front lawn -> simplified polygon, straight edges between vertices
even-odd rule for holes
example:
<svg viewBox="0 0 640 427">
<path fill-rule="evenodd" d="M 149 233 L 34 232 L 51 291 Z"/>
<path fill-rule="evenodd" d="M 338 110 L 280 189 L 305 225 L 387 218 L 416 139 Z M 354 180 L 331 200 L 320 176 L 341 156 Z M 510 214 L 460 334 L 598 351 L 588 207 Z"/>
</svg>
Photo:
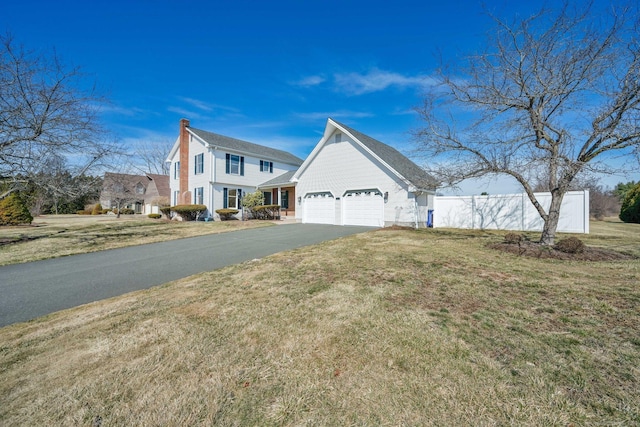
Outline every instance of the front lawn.
<svg viewBox="0 0 640 427">
<path fill-rule="evenodd" d="M 275 255 L 108 300 L 0 329 L 0 424 L 5 425 L 335 425 L 487 425 L 640 425 L 640 260 L 593 262 L 529 258 L 488 248 L 486 244 L 500 242 L 504 233 L 438 229 L 373 231 Z M 639 252 L 640 226 L 598 222 L 590 236 L 579 236 L 589 245 Z"/>
</svg>

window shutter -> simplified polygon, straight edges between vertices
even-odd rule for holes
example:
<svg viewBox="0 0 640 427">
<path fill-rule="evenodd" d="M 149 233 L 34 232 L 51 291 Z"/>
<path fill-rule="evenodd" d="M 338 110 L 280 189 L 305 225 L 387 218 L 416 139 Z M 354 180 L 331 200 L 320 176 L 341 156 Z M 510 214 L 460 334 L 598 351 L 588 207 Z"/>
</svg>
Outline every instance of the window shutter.
<svg viewBox="0 0 640 427">
<path fill-rule="evenodd" d="M 229 174 L 230 172 L 230 154 L 228 153 L 226 153 L 226 173 Z M 226 194 L 225 196 L 225 201 L 226 199 Z"/>
<path fill-rule="evenodd" d="M 223 208 L 228 208 L 228 190 L 227 188 L 223 188 Z M 227 153 L 227 161 L 229 155 Z"/>
<path fill-rule="evenodd" d="M 273 162 L 270 162 L 270 173 L 273 173 Z"/>
<path fill-rule="evenodd" d="M 240 159 L 240 175 L 243 176 L 244 176 L 244 156 L 241 156 Z"/>
<path fill-rule="evenodd" d="M 242 191 L 243 190 L 239 189 L 237 191 L 237 195 L 238 201 L 237 199 L 238 208 L 242 206 L 241 204 L 242 198 Z"/>
</svg>

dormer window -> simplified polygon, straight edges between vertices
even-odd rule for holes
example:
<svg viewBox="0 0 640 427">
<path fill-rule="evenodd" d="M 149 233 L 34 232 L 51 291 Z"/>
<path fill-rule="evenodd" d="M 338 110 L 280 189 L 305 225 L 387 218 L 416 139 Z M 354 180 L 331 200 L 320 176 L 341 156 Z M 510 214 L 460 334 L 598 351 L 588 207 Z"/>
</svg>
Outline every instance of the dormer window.
<svg viewBox="0 0 640 427">
<path fill-rule="evenodd" d="M 145 187 L 140 183 L 138 183 L 135 188 L 136 195 L 137 194 L 144 194 L 145 192 Z"/>
</svg>

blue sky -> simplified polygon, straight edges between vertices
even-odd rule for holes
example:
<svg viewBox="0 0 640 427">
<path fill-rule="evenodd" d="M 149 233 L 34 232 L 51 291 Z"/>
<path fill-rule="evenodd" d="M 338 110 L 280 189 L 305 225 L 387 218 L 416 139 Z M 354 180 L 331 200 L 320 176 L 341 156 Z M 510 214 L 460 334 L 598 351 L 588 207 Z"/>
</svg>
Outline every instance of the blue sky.
<svg viewBox="0 0 640 427">
<path fill-rule="evenodd" d="M 483 36 L 492 25 L 479 0 L 439 2 L 421 1 L 258 1 L 150 0 L 42 1 L 4 1 L 0 15 L 0 30 L 11 32 L 16 41 L 31 49 L 54 49 L 67 64 L 80 66 L 112 102 L 103 112 L 104 124 L 130 148 L 141 142 L 173 143 L 177 135 L 179 118 L 189 118 L 193 127 L 283 149 L 305 158 L 321 137 L 328 116 L 393 146 L 408 155 L 413 147 L 409 131 L 421 125 L 412 108 L 420 104 L 421 96 L 442 56 L 446 61 L 482 47 Z M 486 9 L 500 16 L 530 15 L 546 2 L 484 1 Z M 514 187 L 501 182 L 494 182 L 478 191 L 495 191 Z"/>
</svg>

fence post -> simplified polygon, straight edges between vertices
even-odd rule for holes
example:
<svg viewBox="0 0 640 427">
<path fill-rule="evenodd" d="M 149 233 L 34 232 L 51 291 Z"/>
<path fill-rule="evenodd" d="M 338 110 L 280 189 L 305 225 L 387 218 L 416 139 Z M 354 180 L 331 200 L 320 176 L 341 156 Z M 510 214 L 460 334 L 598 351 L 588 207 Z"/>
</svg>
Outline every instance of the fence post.
<svg viewBox="0 0 640 427">
<path fill-rule="evenodd" d="M 475 199 L 475 195 L 472 195 L 471 198 L 471 216 L 472 214 L 471 223 L 471 229 L 475 229 L 475 222 L 476 210 Z"/>
</svg>

